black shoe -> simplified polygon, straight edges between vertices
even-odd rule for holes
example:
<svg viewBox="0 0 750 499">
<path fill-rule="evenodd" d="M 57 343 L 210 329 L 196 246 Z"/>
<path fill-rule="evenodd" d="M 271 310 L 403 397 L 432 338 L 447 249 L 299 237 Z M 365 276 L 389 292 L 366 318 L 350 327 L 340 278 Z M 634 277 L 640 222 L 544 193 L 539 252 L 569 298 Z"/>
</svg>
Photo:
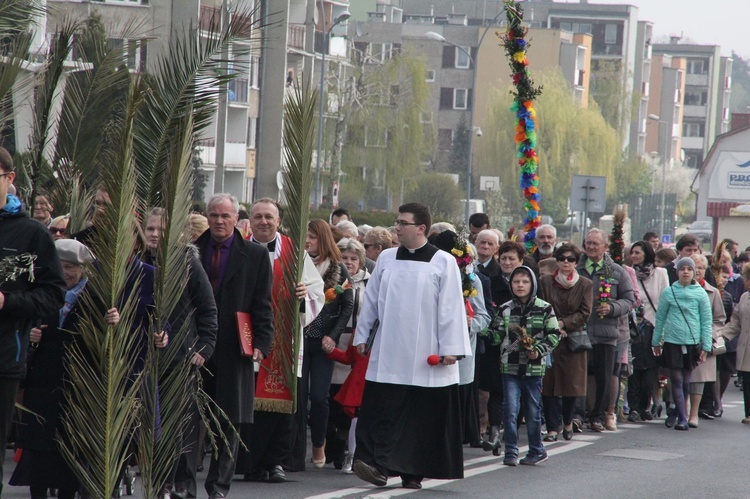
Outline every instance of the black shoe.
<svg viewBox="0 0 750 499">
<path fill-rule="evenodd" d="M 628 416 L 627 420 L 632 423 L 636 423 L 641 421 L 641 417 L 639 413 L 636 411 L 632 411 Z"/>
<path fill-rule="evenodd" d="M 714 412 L 714 416 L 717 418 L 721 418 L 723 415 L 723 409 L 719 409 L 721 410 L 715 410 Z"/>
<path fill-rule="evenodd" d="M 503 461 L 503 465 L 515 467 L 518 463 L 517 456 L 514 456 L 506 455 Z"/>
<path fill-rule="evenodd" d="M 548 457 L 547 453 L 543 452 L 542 454 L 536 455 L 530 455 L 528 454 L 518 462 L 522 465 L 536 466 L 534 465 L 540 464 L 547 461 Z"/>
<path fill-rule="evenodd" d="M 699 418 L 709 420 L 714 420 L 715 416 L 706 411 L 702 410 L 701 409 L 698 413 Z"/>
<path fill-rule="evenodd" d="M 675 427 L 675 425 L 677 417 L 676 415 L 671 415 L 667 417 L 665 421 L 665 425 L 667 428 L 671 428 Z"/>
<path fill-rule="evenodd" d="M 483 449 L 486 451 L 490 451 L 495 449 L 499 447 L 501 442 L 500 435 L 500 426 L 492 426 L 490 430 L 490 434 L 488 439 L 482 443 Z"/>
<path fill-rule="evenodd" d="M 277 465 L 267 471 L 267 481 L 270 483 L 283 483 L 287 481 L 285 473 L 283 469 L 280 465 Z"/>
<path fill-rule="evenodd" d="M 572 429 L 570 430 L 563 429 L 562 433 L 564 440 L 568 441 L 572 439 L 573 437 L 573 433 L 574 433 Z"/>
<path fill-rule="evenodd" d="M 548 442 L 556 442 L 558 439 L 558 435 L 557 433 L 551 434 L 548 433 L 544 438 L 543 441 Z"/>
<path fill-rule="evenodd" d="M 688 425 L 683 423 L 679 423 L 674 426 L 675 431 L 676 430 L 683 431 L 688 431 Z"/>
<path fill-rule="evenodd" d="M 269 482 L 269 472 L 264 469 L 255 469 L 250 472 L 245 474 L 242 481 L 251 482 Z"/>
<path fill-rule="evenodd" d="M 422 488 L 421 482 L 422 481 L 411 477 L 410 478 L 406 478 L 402 480 L 402 488 L 418 490 Z"/>
<path fill-rule="evenodd" d="M 357 459 L 353 464 L 352 468 L 357 477 L 374 485 L 381 487 L 387 485 L 387 478 L 375 467 Z"/>
<path fill-rule="evenodd" d="M 654 419 L 654 415 L 649 411 L 644 411 L 641 415 L 640 413 L 641 420 L 646 421 L 650 421 Z"/>
<path fill-rule="evenodd" d="M 473 441 L 469 443 L 470 448 L 482 448 L 483 446 L 482 441 L 478 440 L 477 441 Z"/>
</svg>

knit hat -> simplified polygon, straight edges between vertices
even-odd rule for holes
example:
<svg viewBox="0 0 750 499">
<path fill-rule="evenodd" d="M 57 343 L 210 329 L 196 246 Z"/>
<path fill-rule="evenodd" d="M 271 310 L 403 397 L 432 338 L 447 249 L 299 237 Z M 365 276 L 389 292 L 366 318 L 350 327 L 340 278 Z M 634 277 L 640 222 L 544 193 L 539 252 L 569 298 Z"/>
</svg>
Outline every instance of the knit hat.
<svg viewBox="0 0 750 499">
<path fill-rule="evenodd" d="M 694 274 L 695 272 L 695 263 L 692 258 L 688 257 L 683 257 L 678 260 L 677 261 L 675 265 L 675 270 L 679 271 L 681 267 L 687 266 L 691 268 Z"/>
<path fill-rule="evenodd" d="M 450 251 L 454 248 L 455 244 L 455 240 L 457 235 L 454 231 L 446 230 L 436 235 L 436 236 L 432 244 L 439 249 L 450 253 Z"/>
<path fill-rule="evenodd" d="M 94 258 L 88 247 L 76 240 L 70 239 L 60 239 L 54 242 L 57 250 L 60 260 L 80 265 L 92 262 Z"/>
</svg>

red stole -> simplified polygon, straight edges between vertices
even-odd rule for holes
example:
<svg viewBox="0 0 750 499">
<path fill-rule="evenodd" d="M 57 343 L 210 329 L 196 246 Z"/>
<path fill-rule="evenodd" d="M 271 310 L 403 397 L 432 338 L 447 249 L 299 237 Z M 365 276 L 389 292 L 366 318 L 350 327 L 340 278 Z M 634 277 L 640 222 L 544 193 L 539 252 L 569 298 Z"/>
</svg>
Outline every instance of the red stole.
<svg viewBox="0 0 750 499">
<path fill-rule="evenodd" d="M 290 389 L 297 380 L 297 374 L 294 368 L 293 345 L 299 333 L 299 324 L 288 324 L 289 320 L 282 311 L 283 301 L 291 299 L 298 303 L 297 298 L 288 290 L 284 280 L 284 262 L 292 262 L 294 257 L 292 241 L 287 237 L 280 234 L 281 254 L 274 260 L 273 271 L 272 304 L 274 312 L 274 338 L 269 356 L 260 363 L 260 369 L 256 378 L 256 388 L 254 400 L 254 410 L 292 414 L 293 410 L 292 393 Z"/>
</svg>

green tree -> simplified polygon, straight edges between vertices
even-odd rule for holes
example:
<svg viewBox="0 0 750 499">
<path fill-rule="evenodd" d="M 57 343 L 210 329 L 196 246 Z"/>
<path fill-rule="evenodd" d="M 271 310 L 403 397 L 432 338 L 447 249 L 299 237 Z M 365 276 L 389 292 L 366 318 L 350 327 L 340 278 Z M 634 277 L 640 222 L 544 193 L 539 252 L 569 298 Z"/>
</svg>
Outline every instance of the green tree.
<svg viewBox="0 0 750 499">
<path fill-rule="evenodd" d="M 467 163 L 469 151 L 470 131 L 465 114 L 462 114 L 454 132 L 453 139 L 453 145 L 450 156 L 450 171 L 459 175 L 459 186 L 466 186 L 467 170 Z"/>
<path fill-rule="evenodd" d="M 747 112 L 748 106 L 750 106 L 750 60 L 747 59 L 732 51 L 732 89 L 730 106 L 733 112 Z"/>
<path fill-rule="evenodd" d="M 425 204 L 430 207 L 433 221 L 444 221 L 455 222 L 463 219 L 463 215 L 461 212 L 461 203 L 462 191 L 449 176 L 443 174 L 429 173 L 425 173 L 416 177 L 412 187 L 408 192 L 408 197 L 409 201 L 420 202 Z"/>
</svg>

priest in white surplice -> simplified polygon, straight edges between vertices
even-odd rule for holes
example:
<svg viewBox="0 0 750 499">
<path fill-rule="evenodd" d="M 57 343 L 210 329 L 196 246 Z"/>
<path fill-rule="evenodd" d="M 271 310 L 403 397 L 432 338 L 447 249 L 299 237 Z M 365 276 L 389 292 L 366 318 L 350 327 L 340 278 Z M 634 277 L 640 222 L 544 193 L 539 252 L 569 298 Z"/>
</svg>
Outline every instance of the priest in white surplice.
<svg viewBox="0 0 750 499">
<path fill-rule="evenodd" d="M 430 245 L 425 237 L 432 223 L 429 209 L 421 203 L 410 203 L 400 207 L 396 226 L 401 247 L 382 251 L 368 284 L 353 344 L 363 353 L 374 325 L 379 321 L 372 346 L 363 399 L 356 433 L 357 445 L 353 469 L 359 478 L 379 486 L 386 485 L 388 476 L 401 476 L 403 488 L 419 489 L 424 477 L 447 479 L 463 478 L 463 469 L 458 360 L 471 355 L 459 269 L 453 256 Z M 432 354 L 442 358 L 438 365 L 430 366 L 427 361 Z"/>
</svg>

